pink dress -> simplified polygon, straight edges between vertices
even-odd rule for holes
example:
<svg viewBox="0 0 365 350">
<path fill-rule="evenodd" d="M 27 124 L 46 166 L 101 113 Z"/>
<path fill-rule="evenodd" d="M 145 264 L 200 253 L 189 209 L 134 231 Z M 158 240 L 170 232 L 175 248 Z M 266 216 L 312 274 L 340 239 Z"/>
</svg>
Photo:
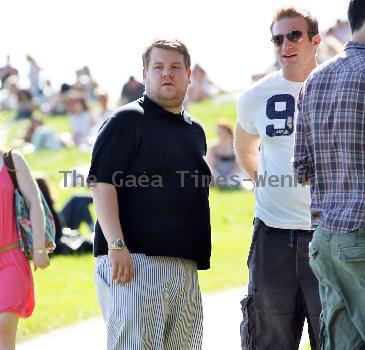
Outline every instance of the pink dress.
<svg viewBox="0 0 365 350">
<path fill-rule="evenodd" d="M 0 313 L 5 312 L 12 312 L 23 318 L 29 317 L 32 313 L 34 309 L 34 289 L 32 273 L 30 266 L 20 248 L 17 248 L 0 254 Z M 14 203 L 14 188 L 8 171 L 4 165 L 0 170 L 0 248 L 19 241 L 19 237 L 16 226 Z"/>
</svg>

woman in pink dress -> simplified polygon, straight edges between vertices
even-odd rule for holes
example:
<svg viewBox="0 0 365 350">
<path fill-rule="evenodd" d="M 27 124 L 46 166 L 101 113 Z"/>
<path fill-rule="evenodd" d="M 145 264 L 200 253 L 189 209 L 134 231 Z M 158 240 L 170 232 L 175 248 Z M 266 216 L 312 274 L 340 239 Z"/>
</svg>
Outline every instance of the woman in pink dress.
<svg viewBox="0 0 365 350">
<path fill-rule="evenodd" d="M 32 314 L 34 307 L 34 291 L 32 273 L 28 262 L 19 246 L 19 235 L 17 231 L 14 204 L 14 187 L 8 170 L 4 163 L 4 154 L 0 149 L 0 350 L 15 350 L 15 345 L 16 331 L 19 317 L 26 318 Z M 44 214 L 40 198 L 40 194 L 26 162 L 20 153 L 14 151 L 12 154 L 13 161 L 19 188 L 23 195 L 30 209 L 30 215 L 33 233 L 34 249 L 34 269 L 41 268 L 46 268 L 49 264 L 49 259 L 44 247 Z"/>
</svg>

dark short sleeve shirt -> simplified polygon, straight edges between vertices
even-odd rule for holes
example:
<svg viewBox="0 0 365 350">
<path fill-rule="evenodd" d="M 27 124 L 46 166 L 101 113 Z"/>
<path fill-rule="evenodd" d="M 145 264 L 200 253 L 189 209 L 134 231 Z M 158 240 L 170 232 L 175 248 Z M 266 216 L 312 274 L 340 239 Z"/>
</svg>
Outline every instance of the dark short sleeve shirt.
<svg viewBox="0 0 365 350">
<path fill-rule="evenodd" d="M 198 269 L 207 269 L 210 265 L 211 243 L 210 214 L 208 197 L 209 193 L 210 171 L 205 159 L 206 151 L 206 141 L 204 131 L 200 124 L 185 112 L 178 115 L 167 111 L 145 96 L 140 99 L 125 106 L 115 112 L 103 126 L 94 147 L 89 177 L 93 181 L 112 184 L 116 187 L 119 209 L 119 216 L 126 243 L 131 252 L 157 256 L 169 256 L 190 259 L 197 262 Z M 95 233 L 94 252 L 95 256 L 107 254 L 107 243 L 100 226 L 97 221 Z"/>
</svg>

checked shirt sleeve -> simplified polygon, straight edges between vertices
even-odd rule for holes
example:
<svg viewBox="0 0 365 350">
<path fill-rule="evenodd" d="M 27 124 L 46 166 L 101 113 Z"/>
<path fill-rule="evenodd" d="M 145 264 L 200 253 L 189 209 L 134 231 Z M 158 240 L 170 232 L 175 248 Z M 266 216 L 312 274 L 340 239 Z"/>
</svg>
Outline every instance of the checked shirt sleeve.
<svg viewBox="0 0 365 350">
<path fill-rule="evenodd" d="M 293 161 L 293 167 L 294 173 L 297 178 L 299 183 L 303 183 L 309 180 L 313 175 L 312 159 L 311 154 L 312 146 L 311 148 L 310 126 L 310 122 L 307 111 L 305 109 L 306 98 L 304 95 L 304 86 L 300 93 L 298 101 L 298 115 L 296 119 L 295 132 L 294 154 Z"/>
</svg>

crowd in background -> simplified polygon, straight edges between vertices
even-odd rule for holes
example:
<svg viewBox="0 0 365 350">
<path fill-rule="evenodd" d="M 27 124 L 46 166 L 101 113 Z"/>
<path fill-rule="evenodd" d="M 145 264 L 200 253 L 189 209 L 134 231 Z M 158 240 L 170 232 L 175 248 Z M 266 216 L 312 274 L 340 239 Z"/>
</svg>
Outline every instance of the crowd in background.
<svg viewBox="0 0 365 350">
<path fill-rule="evenodd" d="M 71 83 L 63 83 L 56 92 L 50 80 L 42 78 L 42 68 L 35 58 L 30 55 L 25 56 L 28 63 L 28 89 L 19 88 L 19 71 L 12 65 L 10 56 L 8 55 L 4 66 L 0 68 L 0 112 L 8 110 L 15 111 L 15 119 L 39 119 L 38 115 L 68 115 L 70 123 L 71 137 L 64 139 L 65 135 L 59 135 L 61 139 L 57 140 L 52 136 L 47 136 L 47 144 L 51 144 L 53 149 L 57 149 L 64 145 L 69 145 L 73 144 L 77 146 L 83 143 L 92 144 L 95 140 L 97 130 L 107 117 L 110 112 L 108 93 L 102 88 L 94 78 L 88 66 L 82 67 L 75 72 L 75 81 Z M 350 30 L 347 21 L 337 20 L 336 24 L 321 35 L 322 41 L 317 54 L 319 64 L 340 52 L 350 37 Z M 192 69 L 191 81 L 184 105 L 186 109 L 192 103 L 211 98 L 224 92 L 213 83 L 201 65 L 197 64 Z M 122 88 L 119 101 L 115 105 L 122 105 L 141 97 L 144 91 L 143 84 L 131 76 Z M 38 133 L 43 136 L 36 135 L 36 147 L 39 147 L 39 140 L 44 138 L 50 131 L 41 126 L 41 122 L 37 121 L 30 126 L 27 136 L 35 129 L 42 127 Z M 268 73 L 279 68 L 277 62 L 265 71 L 257 73 L 252 75 L 252 80 L 256 81 Z"/>
<path fill-rule="evenodd" d="M 63 83 L 58 91 L 54 90 L 50 80 L 42 80 L 41 75 L 42 68 L 31 55 L 26 56 L 29 65 L 28 80 L 30 86 L 26 89 L 19 88 L 19 74 L 17 69 L 12 66 L 10 57 L 8 54 L 5 66 L 0 68 L 1 87 L 0 92 L 0 111 L 12 111 L 16 120 L 28 119 L 29 123 L 23 138 L 19 140 L 14 140 L 14 146 L 24 148 L 26 152 L 36 151 L 43 148 L 58 150 L 64 147 L 82 147 L 90 150 L 96 139 L 98 131 L 112 111 L 107 91 L 100 87 L 98 83 L 93 77 L 87 65 L 75 71 L 75 82 L 71 84 Z M 197 64 L 192 70 L 192 82 L 184 105 L 187 109 L 189 104 L 209 98 L 222 91 L 211 82 L 203 68 Z M 127 82 L 123 85 L 117 105 L 123 105 L 142 97 L 145 86 L 131 75 Z M 68 118 L 70 132 L 57 134 L 42 121 L 43 116 L 58 116 L 64 116 Z"/>
<path fill-rule="evenodd" d="M 20 149 L 24 153 L 36 152 L 44 149 L 58 151 L 64 148 L 78 148 L 84 151 L 91 152 L 100 128 L 110 115 L 115 107 L 129 103 L 141 97 L 145 91 L 144 84 L 131 75 L 122 87 L 119 100 L 115 103 L 111 103 L 108 92 L 100 86 L 93 76 L 89 67 L 85 66 L 75 71 L 75 81 L 71 84 L 63 82 L 57 92 L 53 87 L 51 81 L 43 78 L 42 67 L 33 56 L 29 55 L 25 57 L 28 63 L 28 89 L 21 88 L 19 83 L 24 77 L 20 76 L 18 69 L 12 65 L 11 57 L 7 54 L 5 66 L 0 67 L 0 112 L 10 111 L 10 123 L 16 123 L 20 120 L 26 121 L 23 135 L 11 140 L 10 147 Z M 38 185 L 49 206 L 55 220 L 56 230 L 56 241 L 57 247 L 54 254 L 88 253 L 92 251 L 92 243 L 94 223 L 90 210 L 92 199 L 89 193 L 78 193 L 77 188 L 59 212 L 55 211 L 52 187 L 44 174 L 34 174 Z M 221 91 L 208 77 L 206 71 L 197 63 L 192 69 L 191 86 L 184 105 L 187 109 L 189 104 L 210 98 Z M 50 118 L 57 116 L 67 119 L 68 131 L 60 132 L 53 129 L 46 117 Z M 84 164 L 80 164 L 74 169 L 78 175 L 86 176 L 89 167 Z M 221 150 L 222 138 L 218 126 L 217 145 L 212 148 Z M 230 144 L 230 150 L 223 149 L 223 157 L 228 152 L 230 158 L 234 157 L 232 144 L 232 140 L 228 140 Z M 82 223 L 86 224 L 89 234 L 85 236 L 80 234 L 80 227 Z M 235 159 L 230 166 L 236 168 Z M 232 127 L 227 126 L 232 134 Z"/>
<path fill-rule="evenodd" d="M 0 68 L 0 111 L 13 111 L 15 120 L 28 120 L 26 128 L 22 137 L 12 141 L 11 147 L 21 148 L 25 153 L 47 149 L 56 151 L 66 147 L 78 147 L 87 151 L 91 150 L 101 126 L 109 116 L 115 105 L 111 105 L 107 91 L 100 86 L 93 76 L 88 66 L 82 67 L 75 72 L 75 81 L 71 84 L 63 83 L 57 92 L 53 87 L 51 81 L 42 78 L 42 67 L 33 56 L 27 54 L 26 58 L 29 67 L 28 74 L 29 85 L 27 89 L 19 88 L 19 71 L 11 64 L 11 57 L 7 55 L 5 65 Z M 213 185 L 220 187 L 237 187 L 235 182 L 226 181 L 224 185 L 217 181 L 220 175 L 225 177 L 235 175 L 242 179 L 243 175 L 238 168 L 233 151 L 232 142 L 233 133 L 228 121 L 221 119 L 217 125 L 217 137 L 209 146 L 207 158 L 213 173 Z M 191 103 L 202 101 L 223 93 L 221 89 L 212 82 L 201 65 L 197 64 L 192 68 L 191 81 L 184 104 L 186 110 Z M 318 62 L 322 62 L 342 51 L 351 34 L 347 21 L 338 20 L 335 25 L 322 34 L 322 41 L 318 53 Z M 127 82 L 122 86 L 120 98 L 116 105 L 122 105 L 134 101 L 143 95 L 145 86 L 131 75 Z M 69 132 L 57 132 L 44 122 L 43 116 L 66 116 L 69 127 Z M 252 81 L 257 80 L 269 72 L 277 69 L 279 65 L 275 64 L 266 71 L 252 75 Z M 248 183 L 240 181 L 245 187 Z"/>
</svg>

